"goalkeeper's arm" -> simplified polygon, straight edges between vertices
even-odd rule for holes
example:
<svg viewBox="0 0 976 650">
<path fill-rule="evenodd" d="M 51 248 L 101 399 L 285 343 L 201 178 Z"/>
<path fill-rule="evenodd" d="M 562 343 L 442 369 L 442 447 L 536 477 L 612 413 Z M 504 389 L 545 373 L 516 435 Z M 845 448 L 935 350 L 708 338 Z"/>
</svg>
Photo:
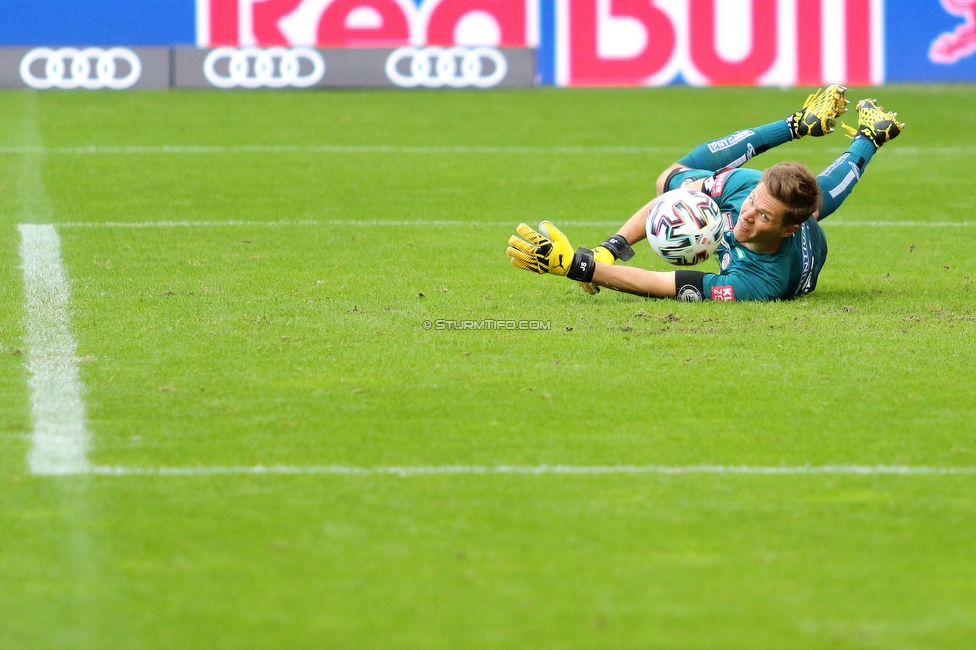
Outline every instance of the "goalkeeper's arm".
<svg viewBox="0 0 976 650">
<path fill-rule="evenodd" d="M 660 272 L 599 262 L 595 260 L 593 251 L 582 247 L 574 251 L 567 237 L 550 222 L 544 221 L 539 228 L 546 234 L 540 233 L 523 223 L 518 226 L 516 235 L 510 236 L 507 254 L 516 267 L 538 274 L 552 274 L 567 277 L 581 283 L 588 283 L 644 297 L 673 298 L 678 295 L 678 283 L 681 283 L 682 296 L 686 296 L 689 288 L 701 298 L 703 292 L 702 281 L 705 274 L 695 271 Z"/>
<path fill-rule="evenodd" d="M 611 289 L 644 297 L 667 298 L 672 298 L 676 297 L 675 272 L 663 272 L 647 270 L 635 267 L 621 266 L 597 263 L 592 280 L 593 284 Z"/>
</svg>

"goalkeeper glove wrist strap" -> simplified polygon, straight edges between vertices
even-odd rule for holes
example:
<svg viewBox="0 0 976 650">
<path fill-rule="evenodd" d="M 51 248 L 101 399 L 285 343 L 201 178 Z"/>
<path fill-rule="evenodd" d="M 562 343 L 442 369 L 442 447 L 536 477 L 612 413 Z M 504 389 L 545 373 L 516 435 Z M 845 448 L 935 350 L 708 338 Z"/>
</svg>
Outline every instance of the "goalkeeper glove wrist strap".
<svg viewBox="0 0 976 650">
<path fill-rule="evenodd" d="M 592 250 L 581 247 L 576 252 L 574 256 L 569 270 L 566 275 L 569 279 L 585 282 L 591 282 L 595 271 L 596 264 Z"/>
<path fill-rule="evenodd" d="M 617 234 L 610 237 L 600 245 L 610 251 L 614 258 L 625 262 L 631 259 L 634 255 L 634 251 L 630 246 L 626 239 L 621 235 Z"/>
</svg>

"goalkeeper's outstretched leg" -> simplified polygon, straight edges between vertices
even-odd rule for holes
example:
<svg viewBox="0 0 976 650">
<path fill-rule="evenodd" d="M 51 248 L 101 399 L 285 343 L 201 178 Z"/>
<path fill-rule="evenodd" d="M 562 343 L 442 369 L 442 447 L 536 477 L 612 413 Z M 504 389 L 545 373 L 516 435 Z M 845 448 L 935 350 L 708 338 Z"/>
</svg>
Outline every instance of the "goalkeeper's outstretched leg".
<svg viewBox="0 0 976 650">
<path fill-rule="evenodd" d="M 768 124 L 741 130 L 720 139 L 703 143 L 665 170 L 658 179 L 656 187 L 658 195 L 666 191 L 668 178 L 681 169 L 697 169 L 717 172 L 724 169 L 740 167 L 752 158 L 780 145 L 806 136 L 821 137 L 832 133 L 836 126 L 836 118 L 846 112 L 849 101 L 845 98 L 846 87 L 839 85 L 831 85 L 808 96 L 802 107 L 785 118 Z"/>
<path fill-rule="evenodd" d="M 818 216 L 819 220 L 823 220 L 839 208 L 845 199 L 849 196 L 860 179 L 872 157 L 882 145 L 898 136 L 905 127 L 904 123 L 898 121 L 896 112 L 886 111 L 872 99 L 863 99 L 857 103 L 858 123 L 856 128 L 843 123 L 844 128 L 853 141 L 847 151 L 839 157 L 817 177 L 823 196 L 823 206 Z"/>
</svg>

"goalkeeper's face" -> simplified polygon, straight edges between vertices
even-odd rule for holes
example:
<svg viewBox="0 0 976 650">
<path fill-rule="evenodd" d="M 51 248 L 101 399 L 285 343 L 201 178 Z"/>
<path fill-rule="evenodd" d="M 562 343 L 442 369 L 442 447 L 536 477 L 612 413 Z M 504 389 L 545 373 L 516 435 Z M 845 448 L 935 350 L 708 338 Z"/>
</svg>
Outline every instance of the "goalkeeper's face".
<svg viewBox="0 0 976 650">
<path fill-rule="evenodd" d="M 734 236 L 738 242 L 759 253 L 776 252 L 783 238 L 792 234 L 798 227 L 794 225 L 784 225 L 783 218 L 785 207 L 779 200 L 771 196 L 764 183 L 759 183 L 741 205 L 739 216 L 733 231 Z"/>
</svg>

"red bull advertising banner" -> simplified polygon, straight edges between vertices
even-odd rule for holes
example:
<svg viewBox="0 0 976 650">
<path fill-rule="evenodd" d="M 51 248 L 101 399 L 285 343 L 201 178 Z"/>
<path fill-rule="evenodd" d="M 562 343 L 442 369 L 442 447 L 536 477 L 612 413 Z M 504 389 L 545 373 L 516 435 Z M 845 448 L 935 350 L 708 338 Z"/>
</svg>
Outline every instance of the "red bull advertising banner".
<svg viewBox="0 0 976 650">
<path fill-rule="evenodd" d="M 409 45 L 483 45 L 550 48 L 553 67 L 546 79 L 563 86 L 600 85 L 659 85 L 682 81 L 693 85 L 751 84 L 772 85 L 819 84 L 832 79 L 852 84 L 874 84 L 884 81 L 883 0 L 826 0 L 806 2 L 801 13 L 795 0 L 558 0 L 427 0 L 417 5 L 409 0 L 208 0 L 200 5 L 198 45 L 208 47 L 223 45 L 349 47 L 390 47 Z"/>
<path fill-rule="evenodd" d="M 471 88 L 541 84 L 562 86 L 753 85 L 873 85 L 891 82 L 976 81 L 976 0 L 157 0 L 150 4 L 119 0 L 0 0 L 0 84 L 36 87 L 79 88 L 158 87 L 162 85 L 210 87 L 306 87 L 365 86 Z M 168 47 L 168 58 L 145 49 Z"/>
<path fill-rule="evenodd" d="M 538 83 L 571 86 L 694 84 L 698 85 L 818 85 L 837 82 L 852 85 L 875 85 L 889 80 L 976 79 L 973 62 L 957 65 L 976 51 L 975 0 L 418 0 L 199 0 L 196 44 L 206 47 L 225 45 L 349 47 L 444 46 L 528 47 L 537 49 Z"/>
<path fill-rule="evenodd" d="M 556 5 L 556 59 L 555 82 L 561 85 L 658 85 L 683 82 L 695 85 L 817 85 L 837 81 L 852 85 L 878 84 L 884 80 L 883 0 L 844 0 L 801 3 L 790 0 L 749 0 L 741 2 L 723 2 L 719 0 L 680 0 L 650 3 L 637 0 L 559 0 Z"/>
</svg>

